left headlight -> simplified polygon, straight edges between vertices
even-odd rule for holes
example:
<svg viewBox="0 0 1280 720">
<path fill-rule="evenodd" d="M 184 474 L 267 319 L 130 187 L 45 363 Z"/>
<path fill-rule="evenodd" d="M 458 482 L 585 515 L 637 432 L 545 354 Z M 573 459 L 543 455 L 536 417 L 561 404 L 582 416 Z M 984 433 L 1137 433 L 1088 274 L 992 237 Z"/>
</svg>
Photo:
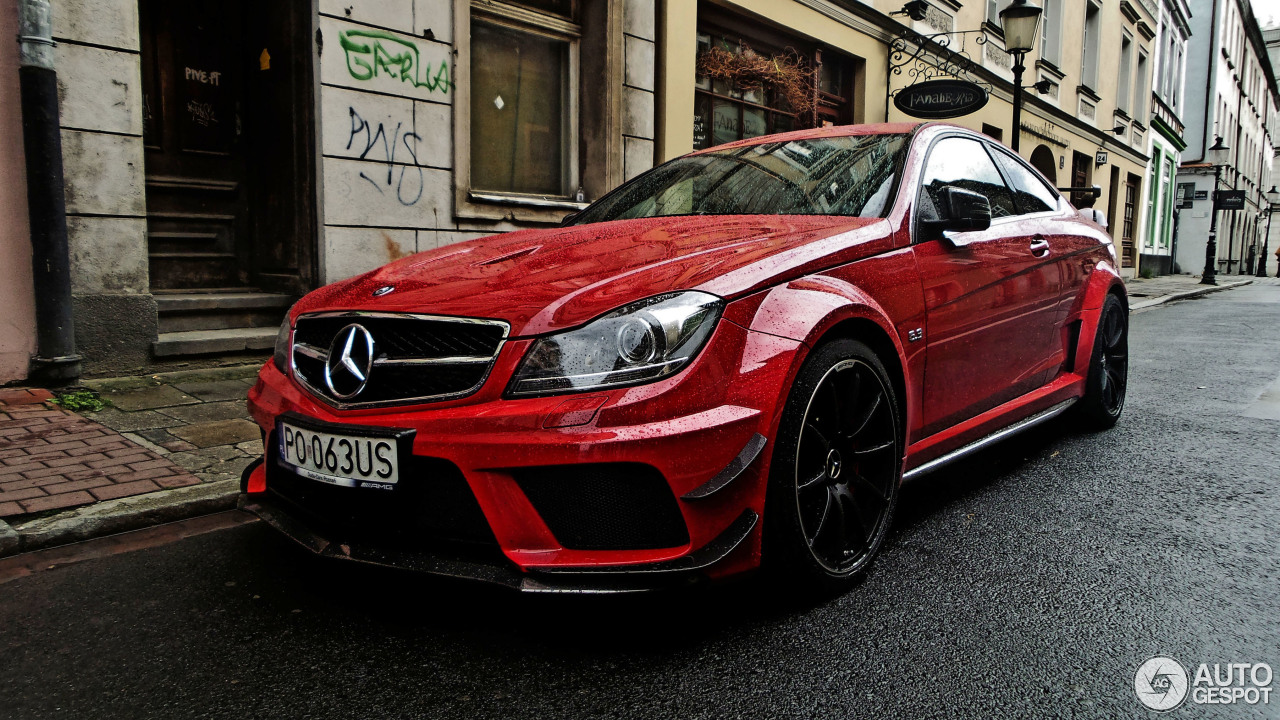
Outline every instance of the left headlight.
<svg viewBox="0 0 1280 720">
<path fill-rule="evenodd" d="M 692 360 L 706 343 L 724 307 L 721 298 L 705 293 L 691 291 L 657 296 L 622 307 L 579 328 L 537 340 L 525 357 L 510 384 L 508 394 L 514 396 L 540 395 L 639 384 L 654 381 L 674 374 Z"/>
<path fill-rule="evenodd" d="M 288 375 L 289 362 L 291 349 L 290 345 L 291 335 L 290 311 L 286 313 L 276 337 L 273 358 L 274 365 L 281 372 Z"/>
</svg>

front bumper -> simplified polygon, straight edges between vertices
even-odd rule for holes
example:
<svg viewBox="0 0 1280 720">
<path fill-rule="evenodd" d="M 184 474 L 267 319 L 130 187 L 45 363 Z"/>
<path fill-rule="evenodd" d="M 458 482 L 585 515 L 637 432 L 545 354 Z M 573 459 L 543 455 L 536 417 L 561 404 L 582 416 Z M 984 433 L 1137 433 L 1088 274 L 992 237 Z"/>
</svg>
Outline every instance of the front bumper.
<svg viewBox="0 0 1280 720">
<path fill-rule="evenodd" d="M 697 577 L 721 577 L 759 565 L 759 519 L 762 513 L 768 454 L 765 450 L 802 345 L 794 341 L 752 332 L 723 320 L 702 355 L 682 373 L 654 384 L 590 394 L 520 399 L 503 399 L 502 389 L 528 343 L 509 342 L 482 389 L 471 398 L 428 405 L 342 412 L 323 404 L 267 363 L 250 395 L 250 410 L 271 444 L 278 418 L 288 412 L 322 425 L 413 428 L 412 459 L 455 467 L 492 537 L 479 553 L 473 543 L 460 553 L 449 543 L 428 546 L 400 538 L 371 540 L 343 525 L 300 510 L 298 505 L 274 490 L 273 479 L 292 482 L 268 446 L 267 462 L 247 472 L 242 506 L 319 555 L 489 582 L 528 591 L 621 591 L 683 583 Z M 586 546 L 567 540 L 562 518 L 578 510 L 549 512 L 544 499 L 530 496 L 528 478 L 533 473 L 554 487 L 580 467 L 616 468 L 625 466 L 651 470 L 661 478 L 684 532 L 678 545 L 621 547 Z M 341 487 L 353 500 L 373 491 Z"/>
<path fill-rule="evenodd" d="M 747 540 L 758 524 L 758 514 L 748 509 L 718 537 L 704 547 L 673 560 L 637 565 L 583 567 L 551 566 L 523 573 L 513 564 L 494 557 L 487 560 L 441 552 L 406 551 L 384 545 L 362 542 L 335 542 L 309 525 L 305 520 L 265 495 L 242 494 L 238 504 L 239 508 L 256 516 L 308 550 L 323 557 L 389 567 L 439 576 L 481 582 L 530 593 L 579 593 L 596 594 L 638 592 L 689 585 L 706 578 L 704 571 L 725 559 Z M 252 473 L 256 465 L 245 472 Z"/>
</svg>

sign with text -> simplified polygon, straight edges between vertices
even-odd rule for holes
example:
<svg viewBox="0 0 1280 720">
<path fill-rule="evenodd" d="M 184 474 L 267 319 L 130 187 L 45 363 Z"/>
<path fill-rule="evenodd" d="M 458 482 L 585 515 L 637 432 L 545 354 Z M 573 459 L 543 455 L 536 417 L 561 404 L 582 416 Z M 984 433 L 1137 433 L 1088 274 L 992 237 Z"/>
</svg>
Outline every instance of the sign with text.
<svg viewBox="0 0 1280 720">
<path fill-rule="evenodd" d="M 1216 192 L 1215 208 L 1221 210 L 1241 210 L 1245 208 L 1245 191 L 1241 190 L 1224 190 Z"/>
<path fill-rule="evenodd" d="M 894 97 L 894 104 L 902 112 L 913 117 L 925 119 L 939 119 L 960 117 L 976 111 L 986 105 L 989 98 L 988 93 L 983 88 L 972 82 L 954 79 L 941 79 L 916 83 L 900 90 Z"/>
</svg>

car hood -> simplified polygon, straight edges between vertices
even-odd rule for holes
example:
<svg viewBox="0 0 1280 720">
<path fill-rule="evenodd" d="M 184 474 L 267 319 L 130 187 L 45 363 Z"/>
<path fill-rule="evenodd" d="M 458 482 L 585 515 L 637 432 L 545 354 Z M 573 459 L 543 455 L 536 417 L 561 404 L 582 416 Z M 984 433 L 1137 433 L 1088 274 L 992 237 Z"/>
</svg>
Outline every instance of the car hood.
<svg viewBox="0 0 1280 720">
<path fill-rule="evenodd" d="M 624 304 L 666 292 L 698 289 L 730 299 L 771 284 L 887 249 L 888 222 L 878 219 L 820 216 L 704 216 L 651 218 L 515 232 L 458 243 L 407 257 L 371 272 L 315 291 L 297 304 L 294 313 L 342 310 L 405 312 L 499 319 L 511 323 L 511 336 L 533 335 L 576 326 Z M 373 292 L 386 286 L 394 289 L 377 298 Z"/>
</svg>

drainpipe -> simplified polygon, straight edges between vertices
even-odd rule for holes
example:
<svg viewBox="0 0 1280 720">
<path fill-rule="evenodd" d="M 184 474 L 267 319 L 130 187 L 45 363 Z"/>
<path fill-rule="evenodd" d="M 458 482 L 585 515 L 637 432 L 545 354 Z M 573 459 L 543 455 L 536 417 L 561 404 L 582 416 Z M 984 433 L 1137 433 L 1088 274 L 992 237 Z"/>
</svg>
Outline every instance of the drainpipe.
<svg viewBox="0 0 1280 720">
<path fill-rule="evenodd" d="M 30 376 L 34 382 L 54 386 L 74 384 L 80 377 L 82 359 L 75 347 L 59 111 L 51 25 L 51 8 L 49 0 L 19 0 L 20 87 L 35 294 L 38 350 L 31 363 Z"/>
</svg>

